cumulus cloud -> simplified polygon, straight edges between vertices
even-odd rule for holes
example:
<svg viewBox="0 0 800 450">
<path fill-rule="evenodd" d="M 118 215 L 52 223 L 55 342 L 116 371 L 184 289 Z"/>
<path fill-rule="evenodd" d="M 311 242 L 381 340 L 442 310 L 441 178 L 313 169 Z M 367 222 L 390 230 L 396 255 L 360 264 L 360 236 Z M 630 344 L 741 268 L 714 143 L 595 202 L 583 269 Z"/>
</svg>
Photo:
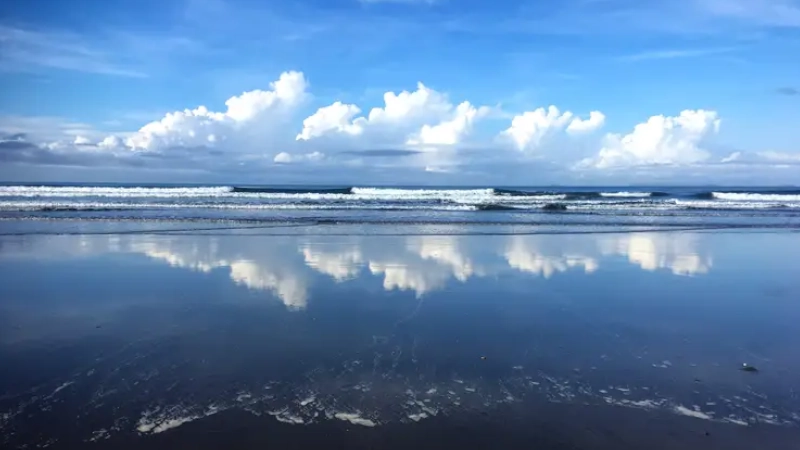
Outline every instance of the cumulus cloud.
<svg viewBox="0 0 800 450">
<path fill-rule="evenodd" d="M 278 80 L 270 84 L 271 90 L 254 90 L 229 98 L 225 103 L 227 108 L 225 112 L 214 112 L 204 106 L 168 113 L 162 119 L 148 123 L 124 142 L 127 146 L 136 150 L 162 150 L 174 147 L 213 147 L 225 142 L 228 149 L 249 148 L 259 144 L 259 140 L 248 138 L 265 137 L 264 133 L 278 129 L 278 125 L 284 122 L 307 95 L 308 84 L 302 72 L 291 71 L 282 73 Z"/>
<path fill-rule="evenodd" d="M 458 105 L 451 119 L 442 121 L 437 125 L 432 126 L 427 124 L 423 126 L 419 133 L 408 140 L 408 144 L 415 145 L 455 145 L 461 142 L 465 136 L 469 133 L 475 120 L 489 113 L 489 108 L 485 107 L 476 108 L 470 103 L 466 101 Z"/>
<path fill-rule="evenodd" d="M 573 120 L 567 128 L 567 133 L 585 133 L 594 131 L 602 127 L 605 122 L 605 115 L 598 111 L 591 111 L 589 119 L 584 120 L 578 117 Z"/>
<path fill-rule="evenodd" d="M 120 137 L 114 136 L 107 136 L 97 144 L 98 148 L 115 150 L 122 149 L 125 147 L 124 143 Z"/>
<path fill-rule="evenodd" d="M 303 121 L 303 129 L 295 138 L 300 141 L 309 141 L 326 137 L 334 137 L 348 139 L 352 147 L 367 147 L 371 145 L 402 145 L 449 146 L 458 144 L 469 134 L 475 121 L 487 114 L 489 109 L 485 107 L 475 107 L 469 102 L 463 102 L 457 106 L 452 105 L 445 94 L 418 83 L 416 91 L 386 92 L 383 97 L 384 106 L 372 108 L 366 116 L 359 116 L 362 110 L 356 105 L 337 102 L 321 108 Z"/>
<path fill-rule="evenodd" d="M 575 116 L 571 111 L 562 112 L 555 106 L 551 105 L 548 109 L 540 108 L 532 111 L 528 111 L 514 117 L 510 127 L 501 133 L 501 137 L 510 141 L 517 150 L 524 152 L 533 152 L 541 148 L 544 144 L 565 132 L 569 134 L 587 133 L 598 129 L 605 123 L 605 115 L 598 111 L 591 112 L 589 118 L 585 120 Z"/>
<path fill-rule="evenodd" d="M 322 136 L 329 132 L 333 132 L 348 135 L 359 135 L 364 131 L 360 124 L 353 123 L 353 118 L 362 111 L 355 105 L 342 103 L 338 101 L 328 106 L 319 108 L 316 113 L 310 116 L 303 121 L 303 130 L 296 136 L 296 140 L 308 140 Z"/>
<path fill-rule="evenodd" d="M 684 110 L 678 116 L 670 117 L 661 115 L 653 116 L 646 122 L 636 125 L 632 132 L 624 136 L 612 133 L 606 135 L 604 145 L 596 157 L 583 160 L 580 165 L 585 167 L 608 168 L 646 165 L 691 164 L 708 160 L 709 152 L 703 148 L 709 138 L 718 132 L 721 122 L 716 111 L 698 110 Z"/>
</svg>

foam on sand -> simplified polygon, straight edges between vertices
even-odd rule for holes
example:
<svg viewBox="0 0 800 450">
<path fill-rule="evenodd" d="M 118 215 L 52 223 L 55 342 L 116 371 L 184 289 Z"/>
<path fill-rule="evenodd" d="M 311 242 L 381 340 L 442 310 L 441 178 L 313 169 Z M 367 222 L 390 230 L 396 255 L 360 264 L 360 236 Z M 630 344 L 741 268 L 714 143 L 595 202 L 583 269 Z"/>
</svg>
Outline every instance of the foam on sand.
<svg viewBox="0 0 800 450">
<path fill-rule="evenodd" d="M 162 410 L 158 408 L 150 411 L 145 411 L 137 424 L 136 430 L 141 434 L 157 434 L 172 429 L 176 428 L 184 424 L 215 414 L 221 410 L 217 407 L 213 405 L 203 412 L 199 413 L 191 413 L 186 409 L 176 407 L 168 410 Z"/>
<path fill-rule="evenodd" d="M 711 416 L 699 410 L 699 407 L 695 406 L 694 405 L 694 409 L 690 409 L 685 407 L 681 405 L 674 406 L 674 411 L 678 414 L 705 420 L 714 420 Z"/>
<path fill-rule="evenodd" d="M 362 418 L 359 413 L 350 413 L 338 412 L 333 415 L 337 419 L 347 421 L 351 423 L 351 424 L 369 427 L 373 427 L 377 425 L 375 422 L 369 419 Z"/>
<path fill-rule="evenodd" d="M 52 392 L 51 396 L 53 396 L 55 395 L 69 386 L 74 384 L 74 382 L 70 381 L 68 382 L 66 382 L 59 386 Z"/>
</svg>

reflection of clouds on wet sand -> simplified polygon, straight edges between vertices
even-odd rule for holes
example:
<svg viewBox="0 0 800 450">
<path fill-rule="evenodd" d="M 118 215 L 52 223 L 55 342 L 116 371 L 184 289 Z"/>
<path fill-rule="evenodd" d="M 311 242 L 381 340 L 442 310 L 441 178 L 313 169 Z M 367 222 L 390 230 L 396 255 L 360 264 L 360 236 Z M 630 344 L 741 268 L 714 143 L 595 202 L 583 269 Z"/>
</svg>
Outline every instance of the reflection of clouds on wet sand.
<svg viewBox="0 0 800 450">
<path fill-rule="evenodd" d="M 237 284 L 241 284 L 253 289 L 269 290 L 274 292 L 283 302 L 286 306 L 292 309 L 302 309 L 306 307 L 307 301 L 307 288 L 305 280 L 292 271 L 275 270 L 264 265 L 257 261 L 247 260 L 239 260 L 230 264 L 230 276 Z"/>
<path fill-rule="evenodd" d="M 349 242 L 338 247 L 321 243 L 314 244 L 306 243 L 301 246 L 301 252 L 307 266 L 340 282 L 353 278 L 365 268 L 373 275 L 383 277 L 383 287 L 387 290 L 407 290 L 415 292 L 418 297 L 435 290 L 442 289 L 451 278 L 463 282 L 475 276 L 482 276 L 484 272 L 466 253 L 463 248 L 465 242 L 464 238 L 450 236 L 413 236 L 402 239 L 392 239 L 364 236 L 354 242 Z"/>
<path fill-rule="evenodd" d="M 134 241 L 130 243 L 128 251 L 143 254 L 151 258 L 161 260 L 174 267 L 186 268 L 206 273 L 216 269 L 228 269 L 231 280 L 238 284 L 253 289 L 271 291 L 290 309 L 303 309 L 307 303 L 307 284 L 302 271 L 282 259 L 284 255 L 271 245 L 252 245 L 257 242 L 270 242 L 256 240 L 226 239 L 221 241 L 217 239 L 199 240 L 177 237 L 153 239 L 141 242 Z"/>
<path fill-rule="evenodd" d="M 443 288 L 451 278 L 463 282 L 474 276 L 483 276 L 483 271 L 475 265 L 462 249 L 462 238 L 447 236 L 416 236 L 408 238 L 404 249 L 389 253 L 377 252 L 375 258 L 370 260 L 369 267 L 371 273 L 383 275 L 384 279 L 383 285 L 386 290 L 412 290 L 419 297 L 429 292 Z"/>
<path fill-rule="evenodd" d="M 87 255 L 111 252 L 123 252 L 141 254 L 174 267 L 205 273 L 226 269 L 232 281 L 248 288 L 273 292 L 289 309 L 303 309 L 308 302 L 309 288 L 315 273 L 329 277 L 340 284 L 362 275 L 381 277 L 384 290 L 412 291 L 418 297 L 445 288 L 449 282 L 465 282 L 476 277 L 494 276 L 511 271 L 525 273 L 547 278 L 572 270 L 593 274 L 600 268 L 602 260 L 618 255 L 626 257 L 629 262 L 644 270 L 668 269 L 675 275 L 706 274 L 712 266 L 712 258 L 700 250 L 698 233 L 620 233 L 620 234 L 484 236 L 480 237 L 424 235 L 402 237 L 354 236 L 346 238 L 265 236 L 255 237 L 234 236 L 224 237 L 172 236 L 83 236 L 67 239 L 53 238 L 31 238 L 6 245 L 2 256 L 24 256 Z"/>
<path fill-rule="evenodd" d="M 359 273 L 363 265 L 363 257 L 360 247 L 357 243 L 347 245 L 339 251 L 329 249 L 322 245 L 318 245 L 306 244 L 302 245 L 300 250 L 307 266 L 340 282 L 355 278 Z"/>
<path fill-rule="evenodd" d="M 712 257 L 701 255 L 698 249 L 698 235 L 682 233 L 631 233 L 633 234 L 604 236 L 599 240 L 601 252 L 605 255 L 619 255 L 626 256 L 630 262 L 637 265 L 644 270 L 653 271 L 660 269 L 670 269 L 675 275 L 694 275 L 707 273 L 713 265 Z"/>
<path fill-rule="evenodd" d="M 543 238 L 536 236 L 513 236 L 508 241 L 504 255 L 510 267 L 520 271 L 534 274 L 549 278 L 557 272 L 564 272 L 572 268 L 582 268 L 586 274 L 597 271 L 599 265 L 596 259 L 576 253 L 571 253 L 558 248 L 549 252 L 543 249 L 547 241 Z"/>
<path fill-rule="evenodd" d="M 466 247 L 460 243 L 459 238 L 450 236 L 421 236 L 410 238 L 407 246 L 410 251 L 418 255 L 424 260 L 431 260 L 436 262 L 440 265 L 450 268 L 454 277 L 463 283 L 473 276 L 480 276 L 484 275 L 483 270 L 475 264 L 471 258 L 467 255 L 461 247 Z"/>
</svg>

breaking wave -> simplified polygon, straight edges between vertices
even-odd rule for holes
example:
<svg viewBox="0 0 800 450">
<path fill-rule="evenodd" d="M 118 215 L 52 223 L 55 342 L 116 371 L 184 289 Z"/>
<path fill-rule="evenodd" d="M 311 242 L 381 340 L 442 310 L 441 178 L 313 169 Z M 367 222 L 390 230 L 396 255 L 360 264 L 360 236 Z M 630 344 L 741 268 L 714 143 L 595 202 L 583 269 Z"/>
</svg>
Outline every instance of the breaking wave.
<svg viewBox="0 0 800 450">
<path fill-rule="evenodd" d="M 234 211 L 337 211 L 412 211 L 491 212 L 540 213 L 544 211 L 565 214 L 594 212 L 656 215 L 671 211 L 714 211 L 724 214 L 737 210 L 746 210 L 761 214 L 796 214 L 800 206 L 800 189 L 705 190 L 686 188 L 673 188 L 656 190 L 640 189 L 610 189 L 584 190 L 572 188 L 407 188 L 401 187 L 229 186 L 0 186 L 0 210 L 3 214 L 21 212 L 46 214 L 50 217 L 64 217 L 67 213 L 129 211 L 169 211 L 172 216 L 181 217 L 180 210 L 219 210 L 221 216 L 232 215 Z"/>
</svg>

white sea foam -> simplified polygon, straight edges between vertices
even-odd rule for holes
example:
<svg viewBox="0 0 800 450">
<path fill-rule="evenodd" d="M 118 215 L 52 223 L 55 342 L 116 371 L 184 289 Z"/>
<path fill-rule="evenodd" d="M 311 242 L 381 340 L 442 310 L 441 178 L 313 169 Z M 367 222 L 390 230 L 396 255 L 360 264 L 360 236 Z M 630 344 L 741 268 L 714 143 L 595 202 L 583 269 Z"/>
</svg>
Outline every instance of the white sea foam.
<svg viewBox="0 0 800 450">
<path fill-rule="evenodd" d="M 30 186 L 0 186 L 0 197 L 33 198 L 74 198 L 79 197 L 126 198 L 212 198 L 285 200 L 338 201 L 378 200 L 397 201 L 420 201 L 445 200 L 457 203 L 489 203 L 497 201 L 498 197 L 493 188 L 479 189 L 409 189 L 356 187 L 349 193 L 317 192 L 233 192 L 233 187 L 177 187 L 173 188 L 137 187 L 94 187 Z M 503 196 L 503 202 L 523 202 L 527 199 L 538 199 L 544 201 L 562 199 L 566 196 L 559 194 L 532 194 L 521 196 Z"/>
<path fill-rule="evenodd" d="M 767 201 L 709 201 L 687 200 L 675 200 L 674 202 L 675 206 L 703 209 L 717 209 L 721 210 L 740 209 L 759 209 L 782 208 L 800 208 L 800 202 L 794 203 L 779 203 Z"/>
<path fill-rule="evenodd" d="M 112 202 L 56 202 L 34 201 L 0 201 L 0 211 L 87 211 L 110 210 L 162 210 L 195 209 L 248 210 L 385 210 L 427 210 L 450 211 L 475 211 L 478 207 L 471 205 L 415 205 L 363 204 L 309 204 L 277 203 L 134 203 Z"/>
<path fill-rule="evenodd" d="M 628 192 L 622 191 L 624 192 L 604 192 L 600 193 L 600 197 L 621 198 L 634 198 L 651 197 L 651 192 Z"/>
<path fill-rule="evenodd" d="M 770 194 L 748 193 L 737 193 L 713 192 L 713 197 L 717 199 L 725 200 L 756 202 L 800 202 L 800 195 L 794 194 Z"/>
<path fill-rule="evenodd" d="M 316 396 L 314 395 L 312 395 L 308 397 L 299 402 L 300 405 L 302 406 L 306 406 L 312 403 L 316 400 Z"/>
</svg>

